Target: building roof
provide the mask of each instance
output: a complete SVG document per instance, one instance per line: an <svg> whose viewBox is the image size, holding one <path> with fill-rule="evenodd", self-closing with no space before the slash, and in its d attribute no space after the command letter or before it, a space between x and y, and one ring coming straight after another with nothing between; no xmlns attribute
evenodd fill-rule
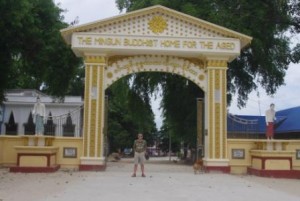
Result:
<svg viewBox="0 0 300 201"><path fill-rule="evenodd" d="M275 132L276 133L285 133L300 132L300 106L291 108L283 110L277 111L276 110ZM266 129L266 127L265 116L242 115L241 115L233 115L229 114L227 118L228 122L228 131L243 131L247 130L246 126L242 126L248 124L248 130L254 127L251 124L252 121L255 120L257 121L257 125L255 129L256 129L258 133L265 133ZM232 120L234 116L235 120ZM234 121L236 123L231 123Z"/></svg>
<svg viewBox="0 0 300 201"><path fill-rule="evenodd" d="M6 96L20 96L18 97L22 96L33 97L38 97L36 96L42 97L42 96L46 97L47 95L37 90L33 89L10 89L5 91Z"/></svg>
<svg viewBox="0 0 300 201"><path fill-rule="evenodd" d="M276 124L277 124L275 132L279 133L288 132L300 132L300 106L296 107L295 107L279 111L276 112L276 118L277 116Z"/></svg>
<svg viewBox="0 0 300 201"><path fill-rule="evenodd" d="M82 105L83 101L81 97L79 96L66 96L63 98L58 98L50 96L41 92L37 90L31 89L11 89L5 91L5 99L4 104L7 105L23 105L35 103L37 97L40 97L41 101L46 104L58 104L62 105L65 104L69 104Z"/></svg>
<svg viewBox="0 0 300 201"><path fill-rule="evenodd" d="M265 117L263 116L243 115L236 115L228 114L227 119L227 130L231 132L240 132L259 133L264 132L265 128Z"/></svg>

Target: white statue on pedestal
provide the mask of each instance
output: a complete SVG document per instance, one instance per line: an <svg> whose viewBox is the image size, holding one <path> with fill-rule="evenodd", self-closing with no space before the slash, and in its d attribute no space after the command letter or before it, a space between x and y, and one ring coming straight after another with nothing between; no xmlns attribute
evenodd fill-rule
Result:
<svg viewBox="0 0 300 201"><path fill-rule="evenodd" d="M275 109L274 111L275 105L273 104L274 103L270 104L270 109L266 110L266 126L267 124L266 135L267 139L273 139L274 133L274 121L276 120L275 113Z"/></svg>
<svg viewBox="0 0 300 201"><path fill-rule="evenodd" d="M37 101L34 106L33 112L32 112L35 117L35 129L36 135L42 135L44 132L44 119L46 115L46 111L45 106L43 103L41 103L40 97L37 97Z"/></svg>

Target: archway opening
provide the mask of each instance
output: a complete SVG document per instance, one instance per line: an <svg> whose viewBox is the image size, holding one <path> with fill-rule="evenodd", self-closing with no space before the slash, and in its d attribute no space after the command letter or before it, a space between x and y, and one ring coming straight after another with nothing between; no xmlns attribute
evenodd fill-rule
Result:
<svg viewBox="0 0 300 201"><path fill-rule="evenodd" d="M132 155L131 149L133 142L136 138L137 133L143 132L148 144L148 154L152 157L172 157L172 160L180 160L185 163L193 163L198 157L202 157L198 153L198 144L197 121L197 99L204 99L204 91L197 85L185 77L173 73L159 72L140 72L125 76L115 81L111 86L105 90L108 97L108 119L107 124L108 154L118 153L123 157L128 157ZM154 98L162 100L160 103L156 102L161 108L161 114L157 114L151 107ZM155 115L161 115L162 126L158 128L155 121ZM204 115L204 111L201 111L200 115Z"/></svg>

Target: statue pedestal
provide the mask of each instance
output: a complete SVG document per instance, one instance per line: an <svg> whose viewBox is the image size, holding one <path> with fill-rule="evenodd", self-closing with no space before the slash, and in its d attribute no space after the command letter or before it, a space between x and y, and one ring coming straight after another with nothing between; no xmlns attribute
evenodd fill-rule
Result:
<svg viewBox="0 0 300 201"><path fill-rule="evenodd" d="M267 141L266 144L266 150L271 151L273 150L273 143L271 141Z"/></svg>
<svg viewBox="0 0 300 201"><path fill-rule="evenodd" d="M271 139L273 140L260 140L260 142L258 143L260 143L264 150L271 151L280 151L284 150L284 147L286 143L286 140L277 140Z"/></svg>
<svg viewBox="0 0 300 201"><path fill-rule="evenodd" d="M25 135L21 137L28 139L27 140L27 146L51 146L52 144L52 140L55 138L52 136L36 135Z"/></svg>
<svg viewBox="0 0 300 201"><path fill-rule="evenodd" d="M248 173L251 174L259 176L269 177L284 178L294 178L299 177L299 171L295 170L292 169L292 160L295 155L295 151L282 151L270 150L272 151L266 150L252 150L250 151L251 159L251 167L248 168Z"/></svg>
<svg viewBox="0 0 300 201"><path fill-rule="evenodd" d="M16 146L14 147L17 153L17 165L10 168L10 172L25 172L29 173L36 172L53 172L58 170L60 166L57 163L57 159L58 147L50 146L45 145L51 145L52 141L47 138L52 138L54 137L42 136L24 136L28 139L27 146Z"/></svg>

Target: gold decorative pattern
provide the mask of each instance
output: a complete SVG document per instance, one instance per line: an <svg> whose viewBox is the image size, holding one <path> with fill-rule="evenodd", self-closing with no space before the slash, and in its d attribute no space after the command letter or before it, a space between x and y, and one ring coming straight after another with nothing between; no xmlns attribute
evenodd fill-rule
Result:
<svg viewBox="0 0 300 201"><path fill-rule="evenodd" d="M87 153L88 147L88 141L89 139L88 134L89 136L88 129L89 126L88 123L89 110L86 108L89 108L90 90L90 70L91 70L89 66L86 66L85 69L85 93L84 106L86 109L84 111L84 131L83 135L84 147L83 154L84 156L88 156L88 151Z"/></svg>
<svg viewBox="0 0 300 201"><path fill-rule="evenodd" d="M89 152L89 156L93 157L95 156L95 152L94 150L95 146L94 144L95 140L96 126L96 121L97 109L96 111L97 98L96 100L94 96L91 101L90 103L91 105L90 110L91 108L90 115L90 134L89 132L90 139ZM97 88L98 79L98 75L97 71L98 67L95 65L93 65L91 66L92 70L92 86L90 87L94 87ZM96 94L92 95L95 96L95 95ZM95 94L95 91L94 92Z"/></svg>
<svg viewBox="0 0 300 201"><path fill-rule="evenodd" d="M213 118L214 120L213 104L214 106L213 101L214 97L213 94L214 90L213 89L213 72L211 71L208 72L209 80L209 85L208 90L209 98L208 96L209 114L209 128L208 132L209 142L209 158L213 158L213 140L213 129L214 125Z"/></svg>
<svg viewBox="0 0 300 201"><path fill-rule="evenodd" d="M92 100L91 103L90 120L91 118L90 122L91 120L90 129L90 146L89 144L90 151L90 155L91 157L95 157L95 143L96 127L97 126L96 117L97 113L96 106L98 100Z"/></svg>
<svg viewBox="0 0 300 201"><path fill-rule="evenodd" d="M133 55L129 56L112 56L108 58L108 67L113 65L114 64L119 64L117 63L126 59L130 60L135 58L138 57L144 57L148 56L153 57L165 57L166 62L169 63L170 60L175 58L187 61L196 66L200 69L204 69L204 66L205 64L203 60L199 58L199 59L190 58L182 57L172 56L154 55Z"/></svg>
<svg viewBox="0 0 300 201"><path fill-rule="evenodd" d="M107 78L111 79L113 77L113 73L112 72L108 72L107 74Z"/></svg>
<svg viewBox="0 0 300 201"><path fill-rule="evenodd" d="M201 74L198 76L199 81L200 79L202 82L205 78L205 75Z"/></svg>
<svg viewBox="0 0 300 201"><path fill-rule="evenodd" d="M226 101L224 96L226 96L226 72L227 68L222 69L208 68L207 75L208 73L208 99L209 121L209 131L208 135L209 141L209 157L219 159L227 157L226 150L227 145L226 136L226 106ZM207 63L209 67L218 67L223 66L227 62L222 62L216 61L218 62L213 62ZM221 95L220 100L221 102L214 103L215 94L216 90L220 91Z"/></svg>
<svg viewBox="0 0 300 201"><path fill-rule="evenodd" d="M199 59L190 58L178 57L184 59L192 63L197 66L201 69L204 69L204 64L203 59L199 58Z"/></svg>
<svg viewBox="0 0 300 201"><path fill-rule="evenodd" d="M103 56L97 56L91 55L87 55L86 57L85 55L84 61L85 59L85 63L94 63L101 64L106 63L106 58Z"/></svg>
<svg viewBox="0 0 300 201"><path fill-rule="evenodd" d="M187 35L195 37L202 37L206 35L212 35L209 37L223 37L236 38L242 40L242 48L251 42L252 38L248 36L228 29L208 22L164 7L160 6L151 7L132 12L127 13L123 15L98 21L97 23L90 23L90 24L73 27L71 27L61 30L61 33L67 42L70 43L72 33L77 32L90 32L109 33L113 34L123 32L129 32L136 33L140 35L149 35L149 33L143 24L147 24L144 20L148 17L146 16L151 16L161 14L169 21L173 21L173 30L168 30L167 36L173 34L188 36ZM185 31L181 31L181 22L185 26L190 27ZM130 27L130 23L132 23L132 27Z"/></svg>
<svg viewBox="0 0 300 201"><path fill-rule="evenodd" d="M215 103L215 158L220 158L220 134L221 136L220 131L220 103Z"/></svg>
<svg viewBox="0 0 300 201"><path fill-rule="evenodd" d="M98 77L97 72L97 66L93 66L92 69L92 87L96 87L97 85L97 75Z"/></svg>
<svg viewBox="0 0 300 201"><path fill-rule="evenodd" d="M206 92L206 81L207 77L206 72L204 69L204 64L203 60L194 58L194 59L175 56L159 55L133 55L131 56L113 56L108 58L108 64L105 68L106 83L105 88L107 88L113 83L122 77L126 76L133 73L140 72L159 72L174 73L182 76L192 81L202 89Z"/></svg>
<svg viewBox="0 0 300 201"><path fill-rule="evenodd" d="M215 89L218 90L220 89L220 70L215 70Z"/></svg>
<svg viewBox="0 0 300 201"><path fill-rule="evenodd" d="M227 147L227 99L226 95L227 85L227 75L226 70L223 70L222 79L222 102L223 118L222 116L223 122L223 128L222 130L223 134L222 139L223 137L223 158L227 158L227 151L226 153Z"/></svg>
<svg viewBox="0 0 300 201"><path fill-rule="evenodd" d="M149 28L153 33L158 34L162 33L166 29L168 24L167 23L166 21L163 17L159 16L155 16L148 22Z"/></svg>
<svg viewBox="0 0 300 201"><path fill-rule="evenodd" d="M119 56L112 56L108 58L108 66L112 66L113 64L118 62L119 61L133 56L121 56L117 55Z"/></svg>
<svg viewBox="0 0 300 201"><path fill-rule="evenodd" d="M226 80L227 62L213 61L208 63L209 67L213 67L212 68L208 68L209 75L212 75L209 73L213 72L214 77L213 86L214 88L208 90L218 90L220 93L220 102L214 103L209 106L210 107L214 107L210 110L215 112L214 113L213 123L212 127L215 129L214 132L214 150L215 152L213 157L217 159L227 158L227 143L226 128L227 130L226 123L226 112L227 114L226 107ZM226 67L226 68L213 68L215 67ZM213 78L209 77L209 78L213 79Z"/></svg>
<svg viewBox="0 0 300 201"><path fill-rule="evenodd" d="M208 60L207 63L207 67L227 67L227 61L225 60Z"/></svg>
<svg viewBox="0 0 300 201"><path fill-rule="evenodd" d="M226 158L227 154L226 150L227 150L227 136L226 128L227 130L226 115L227 111L226 110L226 74L227 68L208 68L209 90L208 88L209 94L209 116L214 116L209 119L211 132L208 134L213 136L209 136L210 141L208 142L214 146L213 149L209 151L214 152L214 153L211 157L218 159ZM214 103L210 97L213 97L215 90L219 90L221 94L220 95L220 102ZM220 67L219 62L212 62L208 63L209 67ZM223 63L223 65L227 63Z"/></svg>
<svg viewBox="0 0 300 201"><path fill-rule="evenodd" d="M104 135L103 131L104 125L104 114L105 116L104 109L105 100L104 93L104 85L103 81L104 75L104 68L100 68L99 77L98 79L100 79L99 87L98 102L98 109L97 107L98 115L98 120L97 124L98 128L98 133L96 133L97 137L97 144L98 150L96 154L96 157L100 157L103 155L102 152L102 148L100 147L104 146L104 143L102 143L102 136Z"/></svg>

